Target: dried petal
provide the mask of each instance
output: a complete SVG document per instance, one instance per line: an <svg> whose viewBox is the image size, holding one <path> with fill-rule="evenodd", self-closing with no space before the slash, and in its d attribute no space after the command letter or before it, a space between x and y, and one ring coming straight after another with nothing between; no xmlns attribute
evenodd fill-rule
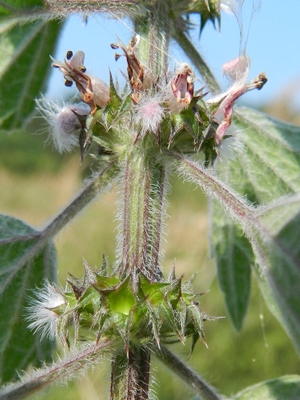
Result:
<svg viewBox="0 0 300 400"><path fill-rule="evenodd" d="M109 93L109 89L108 85L99 79L85 74L86 69L84 65L83 66L85 55L83 51L79 51L74 54L70 51L69 51L66 58L63 63L55 60L51 57L54 62L53 62L52 66L60 69L64 76L66 86L71 86L73 81L75 82L77 88L81 94L82 100L88 104L91 108L91 113L92 115L97 111L97 106L102 107L106 105L110 101Z"/></svg>

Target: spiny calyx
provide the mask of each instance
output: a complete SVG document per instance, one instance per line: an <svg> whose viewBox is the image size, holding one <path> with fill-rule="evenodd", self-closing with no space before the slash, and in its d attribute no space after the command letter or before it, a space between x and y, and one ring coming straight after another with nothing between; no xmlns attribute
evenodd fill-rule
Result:
<svg viewBox="0 0 300 400"><path fill-rule="evenodd" d="M74 334L74 342L81 339L99 341L101 337L118 338L124 342L125 348L129 350L129 343L139 343L143 345L156 343L159 348L160 343L185 342L187 337L192 336L193 340L192 348L200 336L206 345L203 327L203 322L207 320L214 320L218 318L209 316L199 308L198 295L193 294L191 282L184 283L183 276L176 278L173 270L168 279L160 281L151 281L139 271L134 271L123 277L108 274L106 268L106 261L98 272L94 270L85 262L85 275L81 281L73 277L68 280L69 286L65 291L60 291L60 295L64 298L64 302L50 311L57 315L56 333L64 343L70 344L70 336Z"/></svg>

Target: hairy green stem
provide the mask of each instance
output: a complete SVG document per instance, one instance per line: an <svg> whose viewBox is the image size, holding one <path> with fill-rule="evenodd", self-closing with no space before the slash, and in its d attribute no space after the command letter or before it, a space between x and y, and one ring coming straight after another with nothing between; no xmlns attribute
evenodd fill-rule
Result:
<svg viewBox="0 0 300 400"><path fill-rule="evenodd" d="M205 168L194 162L175 153L170 153L169 155L175 157L174 163L177 167L178 171L185 179L190 181L201 187L209 195L220 202L227 210L230 213L234 220L236 220L241 224L243 228L247 230L248 225L253 226L257 226L259 222L255 217L254 208L243 197L239 195L222 182L218 178L211 170Z"/></svg>
<svg viewBox="0 0 300 400"><path fill-rule="evenodd" d="M221 400L222 397L219 396L212 387L205 382L202 378L193 371L186 365L177 357L165 346L161 346L161 349L156 351L156 357L169 368L187 384L191 387L200 395L202 400Z"/></svg>
<svg viewBox="0 0 300 400"><path fill-rule="evenodd" d="M152 281L158 281L162 277L159 264L161 251L161 236L165 203L166 179L165 169L152 158L140 153L138 149L136 151L128 156L123 177L124 181L122 224L121 229L123 233L119 244L121 256L119 272L121 276L131 274L133 286L138 284L137 276L141 272ZM129 343L121 355L117 355L112 363L111 384L111 400L148 400L150 368L150 352L141 345ZM134 291L138 290L137 286Z"/></svg>
<svg viewBox="0 0 300 400"><path fill-rule="evenodd" d="M163 1L153 7L148 7L147 15L142 17L140 16L135 18L134 23L136 32L140 35L141 39L138 48L138 54L142 63L146 65L148 69L145 74L150 73L153 77L160 76L166 76L168 68L168 53L170 34L168 11L164 6Z"/></svg>
<svg viewBox="0 0 300 400"><path fill-rule="evenodd" d="M135 144L132 152L127 156L124 175L121 234L119 240L119 251L120 265L119 272L121 276L131 274L133 284L138 285L137 275L141 272L152 281L157 281L161 279L161 273L159 264L161 251L161 236L163 221L166 185L166 176L164 167L151 156L151 141L146 138L143 142ZM146 16L137 16L134 21L135 30L140 36L140 42L138 48L138 58L146 68L142 72L144 88L151 90L154 77L167 76L168 60L169 32L166 11L163 2L153 7L149 6ZM111 400L147 400L149 395L150 359L150 352L140 345L131 344L121 356L123 363L118 354L112 363L111 384ZM155 139L155 151L156 153L158 144Z"/></svg>
<svg viewBox="0 0 300 400"><path fill-rule="evenodd" d="M129 157L127 161L124 179L124 198L122 222L123 226L123 236L120 244L121 250L121 268L120 273L125 274L130 270L136 269L142 272L152 280L158 280L161 275L159 266L161 245L161 236L163 221L162 221L165 202L165 181L166 179L164 167L156 164L153 160L147 160L142 156L137 154Z"/></svg>
<svg viewBox="0 0 300 400"><path fill-rule="evenodd" d="M111 400L147 400L149 396L150 361L150 350L144 347L131 344L129 349L118 354L112 363L111 384Z"/></svg>

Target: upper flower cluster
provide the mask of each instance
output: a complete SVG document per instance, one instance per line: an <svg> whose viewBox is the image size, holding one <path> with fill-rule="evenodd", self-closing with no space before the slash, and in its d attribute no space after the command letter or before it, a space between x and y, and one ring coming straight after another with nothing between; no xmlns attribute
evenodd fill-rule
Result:
<svg viewBox="0 0 300 400"><path fill-rule="evenodd" d="M249 83L246 83L249 69L249 59L244 55L224 65L223 69L232 84L229 90L205 101L203 93L194 93L194 75L191 67L186 63L180 64L172 76L156 77L149 68L145 68L136 56L135 52L139 42L139 37L135 36L126 47L123 43L110 45L114 49L121 49L123 54L116 53L115 57L117 61L122 55L126 57L128 81L130 88L130 95L122 99L116 91L111 80L110 87L102 81L88 74L84 65L84 54L81 50L74 54L69 50L63 63L53 60L53 67L57 68L63 73L66 85L71 86L74 81L80 93L82 101L89 106L90 111L82 113L72 106L68 106L72 112L60 111L57 118L49 118L58 123L58 128L54 129L55 143L60 151L69 150L74 141L65 137L71 138L72 123L75 131L80 129L79 141L82 157L93 137L97 137L107 154L112 154L125 143L129 144L125 133L131 130L131 143L134 144L148 133L152 133L157 139L159 150L163 149L191 153L200 150L204 152L207 163L213 162L218 154L218 148L224 138L231 123L234 102L247 91L255 89L261 89L267 80L263 73ZM107 139L107 132L113 135L119 146L113 145L112 140ZM44 114L50 117L50 113L41 107ZM63 118L69 118L70 123L63 123ZM61 132L62 143L60 143L58 131ZM126 141L122 143L122 137L126 137Z"/></svg>

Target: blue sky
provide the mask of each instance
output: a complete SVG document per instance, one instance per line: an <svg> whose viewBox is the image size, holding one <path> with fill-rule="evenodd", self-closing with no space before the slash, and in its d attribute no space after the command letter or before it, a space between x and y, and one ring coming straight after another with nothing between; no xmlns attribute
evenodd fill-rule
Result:
<svg viewBox="0 0 300 400"><path fill-rule="evenodd" d="M252 6L260 1L244 0L242 16L243 36L240 36L239 24L234 16L221 13L221 31L215 30L209 21L200 38L198 28L191 32L191 37L197 48L208 64L223 88L226 88L227 81L222 77L221 67L224 63L234 58L245 49L251 60L249 78L253 78L261 72L265 72L268 78L268 82L262 90L249 93L244 96L244 102L254 105L274 100L278 96L287 88L291 90L298 108L300 108L300 0L261 0L259 11L251 18ZM56 51L55 58L62 61L67 50L84 50L86 55L85 64L89 72L107 82L109 68L114 75L120 75L120 70L126 71L125 58L121 58L116 64L114 57L114 52L110 47L110 43L118 41L117 36L126 44L133 34L129 20L119 21L115 19L97 15L89 18L88 23L84 24L79 16L73 16L68 19L64 28ZM50 79L48 93L51 97L62 97L70 94L70 88L64 88L63 79L58 70L53 70ZM170 50L170 60L188 61L185 55L174 44Z"/></svg>

